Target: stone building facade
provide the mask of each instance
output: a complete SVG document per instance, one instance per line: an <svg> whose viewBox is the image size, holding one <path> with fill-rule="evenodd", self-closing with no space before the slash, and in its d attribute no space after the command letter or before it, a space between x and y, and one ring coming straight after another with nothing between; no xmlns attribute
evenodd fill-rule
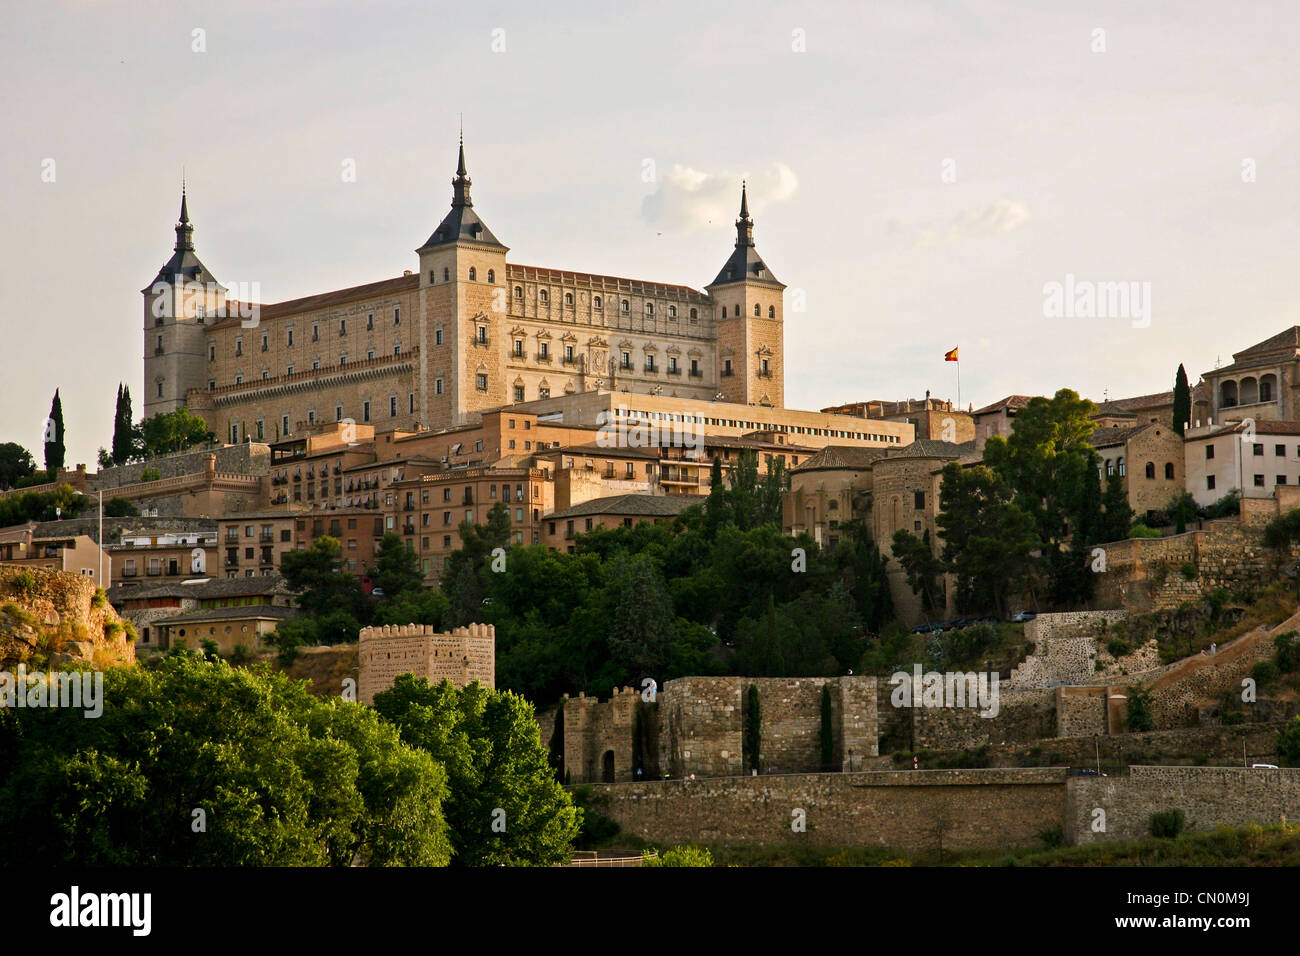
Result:
<svg viewBox="0 0 1300 956"><path fill-rule="evenodd" d="M276 441L316 424L348 419L386 431L449 427L475 421L484 411L529 400L603 389L782 407L784 402L783 289L757 251L744 188L733 252L704 292L690 287L516 264L474 208L462 143L450 211L417 251L418 271L356 287L274 304L237 301L197 257L184 195L173 254L144 293L145 416L186 406L202 416L222 441Z"/></svg>

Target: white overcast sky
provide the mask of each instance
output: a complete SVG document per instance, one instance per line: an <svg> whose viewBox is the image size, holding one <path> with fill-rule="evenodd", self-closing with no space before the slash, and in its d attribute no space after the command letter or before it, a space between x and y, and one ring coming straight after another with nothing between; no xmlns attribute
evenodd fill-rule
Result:
<svg viewBox="0 0 1300 956"><path fill-rule="evenodd" d="M1192 379L1232 353L1300 321L1297 299L1300 3L976 0L785 3L229 2L5 2L0 14L0 320L6 381L0 396L0 441L21 441L37 456L51 393L61 387L70 463L89 462L109 442L117 382L130 383L138 417L143 399L141 290L170 254L184 166L198 254L225 284L257 282L266 303L400 275L450 204L458 114L463 114L475 206L518 263L705 286L730 252L740 177L749 177L757 246L777 277L806 296L806 312L786 311L786 404L813 409L854 399L955 396L955 368L942 353L960 346L963 405L1071 387L1095 399L1165 390L1183 361ZM1124 319L1045 319L1043 285L1070 274L1080 280L1150 282L1150 327ZM55 160L55 183L41 182L44 160ZM346 159L356 161L356 183L340 175ZM205 31L206 52L193 52L195 28ZM1253 160L1256 182L1243 182L1243 161ZM1093 52L1095 29L1104 29L1105 52ZM951 159L957 181L940 176Z"/></svg>

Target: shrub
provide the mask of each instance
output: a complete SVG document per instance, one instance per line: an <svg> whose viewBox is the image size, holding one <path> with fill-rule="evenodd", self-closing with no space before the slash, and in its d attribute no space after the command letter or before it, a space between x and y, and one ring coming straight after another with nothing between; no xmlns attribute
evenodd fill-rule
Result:
<svg viewBox="0 0 1300 956"><path fill-rule="evenodd" d="M102 587L97 587L91 602L92 607L98 609L107 609L109 604L106 593Z"/></svg>
<svg viewBox="0 0 1300 956"><path fill-rule="evenodd" d="M643 867L713 867L713 862L711 854L707 849L689 845L673 847L658 857L652 857L648 850L643 857Z"/></svg>
<svg viewBox="0 0 1300 956"><path fill-rule="evenodd" d="M1113 658L1119 658L1124 656L1132 651L1132 645L1120 637L1112 637L1107 644L1107 651Z"/></svg>
<svg viewBox="0 0 1300 956"><path fill-rule="evenodd" d="M1152 836L1159 838L1176 838L1183 830L1186 824L1185 813L1180 809L1174 808L1152 814L1150 821L1150 828Z"/></svg>
<svg viewBox="0 0 1300 956"><path fill-rule="evenodd" d="M1287 723L1279 733L1276 743L1276 751L1286 764L1292 765L1300 764L1300 716L1295 716Z"/></svg>
<svg viewBox="0 0 1300 956"><path fill-rule="evenodd" d="M220 649L217 641L210 639L202 639L200 643L204 656L213 659L219 658L220 654Z"/></svg>
<svg viewBox="0 0 1300 956"><path fill-rule="evenodd" d="M1295 640L1297 631L1289 631L1275 636L1274 643L1276 650L1274 659L1279 670L1284 673L1290 673L1300 667L1300 643Z"/></svg>
<svg viewBox="0 0 1300 956"><path fill-rule="evenodd" d="M1255 664L1250 673L1251 677L1260 688L1265 687L1278 677L1279 673L1279 667L1271 660L1262 660Z"/></svg>
<svg viewBox="0 0 1300 956"><path fill-rule="evenodd" d="M249 648L243 644L237 644L228 659L232 665L241 665L247 663L250 658Z"/></svg>
<svg viewBox="0 0 1300 956"><path fill-rule="evenodd" d="M1155 538L1162 537L1161 533L1155 530L1143 523L1136 523L1130 528L1129 535L1130 538Z"/></svg>
<svg viewBox="0 0 1300 956"><path fill-rule="evenodd" d="M1064 839L1063 826L1056 825L1037 832L1037 836L1044 844L1047 848L1052 849L1061 847L1064 843Z"/></svg>
<svg viewBox="0 0 1300 956"><path fill-rule="evenodd" d="M150 482L160 480L161 475L159 469L154 467L149 467L142 469L140 482Z"/></svg>
<svg viewBox="0 0 1300 956"><path fill-rule="evenodd" d="M31 570L23 569L14 576L10 583L12 591L18 596L25 599L29 599L35 594L37 587L37 577Z"/></svg>
<svg viewBox="0 0 1300 956"><path fill-rule="evenodd" d="M1135 732L1148 731L1154 729L1154 722L1151 711L1151 696L1149 692L1138 686L1132 686L1126 689L1128 697L1125 723L1127 730Z"/></svg>
<svg viewBox="0 0 1300 956"><path fill-rule="evenodd" d="M1199 574L1196 565L1191 562L1186 562L1181 567L1181 571L1185 579L1189 581L1195 580Z"/></svg>

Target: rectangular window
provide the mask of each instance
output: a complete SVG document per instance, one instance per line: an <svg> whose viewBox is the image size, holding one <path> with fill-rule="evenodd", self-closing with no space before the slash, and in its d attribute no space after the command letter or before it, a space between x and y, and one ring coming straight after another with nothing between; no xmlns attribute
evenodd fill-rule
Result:
<svg viewBox="0 0 1300 956"><path fill-rule="evenodd" d="M1254 486L1259 487L1264 487L1264 475L1260 474L1254 474Z"/></svg>
<svg viewBox="0 0 1300 956"><path fill-rule="evenodd" d="M443 380L439 378L435 380L435 394L439 395L443 394Z"/></svg>
<svg viewBox="0 0 1300 956"><path fill-rule="evenodd" d="M925 506L925 491L914 491L914 506L915 510L924 510Z"/></svg>
<svg viewBox="0 0 1300 956"><path fill-rule="evenodd" d="M394 308L393 318L394 320L394 325L400 325L400 308Z"/></svg>
<svg viewBox="0 0 1300 956"><path fill-rule="evenodd" d="M476 381L477 389L481 391L488 391L488 376L485 374L476 374Z"/></svg>
<svg viewBox="0 0 1300 956"><path fill-rule="evenodd" d="M396 417L397 413L397 398L394 396L390 396L390 417Z"/></svg>
<svg viewBox="0 0 1300 956"><path fill-rule="evenodd" d="M525 399L525 390L523 386L516 386L514 389L514 402L523 402Z"/></svg>
<svg viewBox="0 0 1300 956"><path fill-rule="evenodd" d="M1205 451L1206 452L1205 456L1206 460L1210 460L1214 458L1214 446L1211 444L1207 444Z"/></svg>
<svg viewBox="0 0 1300 956"><path fill-rule="evenodd" d="M368 400L363 402L363 422L370 422L370 410L371 404Z"/></svg>
<svg viewBox="0 0 1300 956"><path fill-rule="evenodd" d="M1276 479L1276 485L1283 485L1287 484L1287 477L1284 475L1278 475Z"/></svg>
<svg viewBox="0 0 1300 956"><path fill-rule="evenodd" d="M290 430L289 425L289 415L282 415L282 436L288 435Z"/></svg>
<svg viewBox="0 0 1300 956"><path fill-rule="evenodd" d="M439 330L435 330L435 345L443 345L443 333L441 329L437 329Z"/></svg>
<svg viewBox="0 0 1300 956"><path fill-rule="evenodd" d="M287 329L287 345L291 347L294 343L294 329Z"/></svg>
<svg viewBox="0 0 1300 956"><path fill-rule="evenodd" d="M1286 454L1285 445L1279 444L1275 446L1275 456L1281 457L1285 457Z"/></svg>
<svg viewBox="0 0 1300 956"><path fill-rule="evenodd" d="M346 320L341 318L339 326L339 336L346 336Z"/></svg>
<svg viewBox="0 0 1300 956"><path fill-rule="evenodd" d="M373 330L374 326L374 320L373 313L369 313L367 317L367 330Z"/></svg>

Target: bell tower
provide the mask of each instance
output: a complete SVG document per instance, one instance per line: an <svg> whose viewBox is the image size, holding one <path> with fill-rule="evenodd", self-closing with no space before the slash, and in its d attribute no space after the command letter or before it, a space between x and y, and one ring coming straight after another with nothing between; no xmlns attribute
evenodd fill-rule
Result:
<svg viewBox="0 0 1300 956"><path fill-rule="evenodd" d="M756 250L753 237L753 221L749 214L746 185L742 183L741 205L736 225L737 235L733 251L716 278L706 289L717 304L718 382L725 402L784 407L783 366L783 292L786 287L770 271Z"/></svg>
<svg viewBox="0 0 1300 956"><path fill-rule="evenodd" d="M462 134L451 210L424 244L416 250L420 263L420 333L421 347L419 420L437 429L477 420L482 410L508 403L505 375L507 294L506 247L495 237L473 208Z"/></svg>
<svg viewBox="0 0 1300 956"><path fill-rule="evenodd" d="M175 227L176 238L173 254L149 286L142 290L144 298L144 417L174 411L184 405L189 389L206 387L206 328L225 312L226 291L195 254L192 226L188 214L186 193L183 186L180 217Z"/></svg>

